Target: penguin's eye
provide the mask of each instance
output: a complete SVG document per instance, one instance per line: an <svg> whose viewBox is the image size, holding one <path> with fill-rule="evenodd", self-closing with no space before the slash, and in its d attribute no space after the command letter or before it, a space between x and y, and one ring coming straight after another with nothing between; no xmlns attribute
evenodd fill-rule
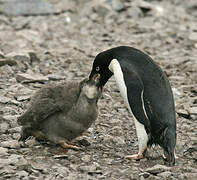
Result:
<svg viewBox="0 0 197 180"><path fill-rule="evenodd" d="M100 69L100 67L98 65L96 68L97 73Z"/></svg>

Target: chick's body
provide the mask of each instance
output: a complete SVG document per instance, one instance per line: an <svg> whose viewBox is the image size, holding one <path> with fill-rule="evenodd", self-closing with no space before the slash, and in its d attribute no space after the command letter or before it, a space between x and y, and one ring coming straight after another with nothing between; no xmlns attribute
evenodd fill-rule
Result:
<svg viewBox="0 0 197 180"><path fill-rule="evenodd" d="M96 77L95 79L90 81L84 80L81 82L74 82L60 83L46 86L40 90L34 95L32 99L29 107L23 115L18 118L18 123L23 126L20 140L25 140L31 135L42 138L47 139L57 144L61 144L63 142L70 141L80 135L91 126L92 123L96 120L98 113L97 102L100 95L100 91L97 85L99 80L100 79Z"/></svg>

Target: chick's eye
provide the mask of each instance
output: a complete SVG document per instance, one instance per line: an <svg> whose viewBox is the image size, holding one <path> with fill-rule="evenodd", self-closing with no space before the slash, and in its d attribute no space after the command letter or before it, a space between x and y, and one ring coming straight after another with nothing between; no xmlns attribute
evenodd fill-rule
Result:
<svg viewBox="0 0 197 180"><path fill-rule="evenodd" d="M100 69L100 67L98 65L96 68L96 71L99 71Z"/></svg>

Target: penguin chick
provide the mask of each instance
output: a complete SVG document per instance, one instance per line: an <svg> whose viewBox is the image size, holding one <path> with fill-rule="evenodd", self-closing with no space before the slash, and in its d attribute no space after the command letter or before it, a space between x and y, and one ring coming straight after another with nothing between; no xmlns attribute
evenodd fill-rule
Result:
<svg viewBox="0 0 197 180"><path fill-rule="evenodd" d="M100 76L101 75L97 74L90 80L85 79L79 83L74 82L68 83L59 83L54 85L50 85L45 87L40 90L34 95L32 99L29 107L23 115L18 118L18 124L24 126L22 127L21 136L19 141L24 141L30 136L34 136L38 139L46 139L56 144L60 145L64 148L78 149L78 147L70 144L68 142L79 136L86 130L87 130L96 119L98 115L98 109L97 104L98 100L101 95L101 89L99 88Z"/></svg>

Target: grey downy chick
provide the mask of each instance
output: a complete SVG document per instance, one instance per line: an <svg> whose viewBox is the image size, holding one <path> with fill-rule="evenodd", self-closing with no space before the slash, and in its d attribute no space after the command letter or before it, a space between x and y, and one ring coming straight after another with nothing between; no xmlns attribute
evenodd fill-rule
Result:
<svg viewBox="0 0 197 180"><path fill-rule="evenodd" d="M47 139L51 141L56 144L58 144L65 148L70 148L77 149L77 147L72 145L68 144L68 142L79 136L86 130L87 130L96 119L98 115L98 110L97 103L99 98L101 94L101 90L99 87L100 79L100 75L96 74L93 79L89 80L85 79L79 83L61 83L54 85L48 86L43 88L36 93L32 99L30 106L24 114L18 118L18 124L23 126L21 133L21 138L18 140L24 141L30 136L34 136L38 139Z"/></svg>

